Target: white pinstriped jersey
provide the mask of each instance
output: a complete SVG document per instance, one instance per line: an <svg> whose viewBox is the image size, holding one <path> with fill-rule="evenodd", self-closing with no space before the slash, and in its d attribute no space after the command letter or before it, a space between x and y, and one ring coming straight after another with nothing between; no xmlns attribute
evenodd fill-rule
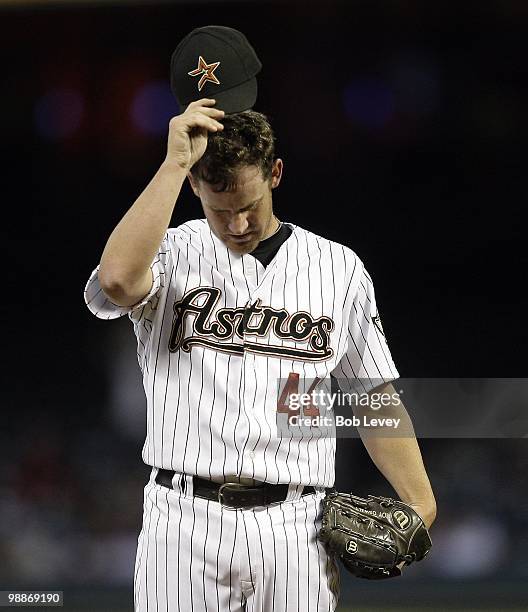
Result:
<svg viewBox="0 0 528 612"><path fill-rule="evenodd" d="M138 341L138 356L147 403L147 430L142 455L146 464L212 479L233 475L270 482L330 487L334 481L335 438L319 435L314 427L306 437L277 437L276 419L279 388L293 371L302 379L326 379L330 376L390 381L398 377L384 335L376 323L377 311L372 281L359 257L348 248L289 223L293 231L266 268L250 254L241 255L229 250L211 231L205 219L189 221L167 232L152 266L154 282L150 293L134 307L120 307L109 302L100 287L96 267L85 288L85 302L97 318L112 319L128 314Z"/></svg>

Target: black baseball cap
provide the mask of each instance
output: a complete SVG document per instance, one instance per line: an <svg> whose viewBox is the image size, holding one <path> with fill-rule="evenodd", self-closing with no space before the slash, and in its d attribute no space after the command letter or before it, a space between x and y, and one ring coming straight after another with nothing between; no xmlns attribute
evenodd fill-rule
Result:
<svg viewBox="0 0 528 612"><path fill-rule="evenodd" d="M192 101L203 98L213 98L217 101L215 107L232 114L252 108L257 99L257 81L255 77L263 66L244 34L229 27L211 25L194 29L180 42L171 57L170 76L171 88L182 112Z"/></svg>

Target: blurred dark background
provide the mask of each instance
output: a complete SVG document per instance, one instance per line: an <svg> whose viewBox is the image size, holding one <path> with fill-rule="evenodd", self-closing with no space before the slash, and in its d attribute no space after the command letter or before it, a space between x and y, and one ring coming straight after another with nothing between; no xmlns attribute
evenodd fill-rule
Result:
<svg viewBox="0 0 528 612"><path fill-rule="evenodd" d="M190 29L207 24L228 25L244 31L263 61L256 109L267 114L275 128L286 174L273 199L278 216L353 248L365 262L374 280L384 326L400 375L407 377L523 377L526 373L526 199L526 108L528 101L528 3L518 0L449 3L412 0L357 1L340 2L198 2L0 3L0 39L3 83L1 103L3 230L10 293L4 299L4 418L0 446L0 588L58 588L90 610L132 610L133 563L148 469L140 462L146 416L131 321L99 322L84 306L82 291L111 231L156 171L164 156L168 119L179 112L168 86L169 57L177 43ZM366 584L343 577L342 607L371 605L369 609L486 607L497 609L528 607L528 505L526 501L527 441L520 431L517 439L423 439L421 443L440 511L432 534L435 546L427 562L413 567L400 582ZM391 491L357 440L340 440L336 485L362 494ZM187 186L176 207L172 225L204 214Z"/></svg>

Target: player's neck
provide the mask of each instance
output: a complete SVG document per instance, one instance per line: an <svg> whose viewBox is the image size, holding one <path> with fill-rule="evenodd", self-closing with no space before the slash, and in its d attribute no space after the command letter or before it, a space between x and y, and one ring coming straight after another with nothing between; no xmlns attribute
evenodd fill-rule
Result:
<svg viewBox="0 0 528 612"><path fill-rule="evenodd" d="M282 224L274 214L273 217L271 221L269 230L268 230L262 238L261 241L263 241L271 237L277 233L280 229L282 225Z"/></svg>

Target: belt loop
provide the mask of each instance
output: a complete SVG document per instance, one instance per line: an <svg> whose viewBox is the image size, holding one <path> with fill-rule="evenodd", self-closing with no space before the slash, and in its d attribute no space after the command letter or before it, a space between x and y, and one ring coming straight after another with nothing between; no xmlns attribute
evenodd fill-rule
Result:
<svg viewBox="0 0 528 612"><path fill-rule="evenodd" d="M288 491L286 496L285 501L296 501L300 499L301 498L304 487L305 486L301 485L290 484L288 487Z"/></svg>
<svg viewBox="0 0 528 612"><path fill-rule="evenodd" d="M193 488L193 476L188 474L175 472L172 479L172 486L174 490L184 496L193 496L194 493Z"/></svg>
<svg viewBox="0 0 528 612"><path fill-rule="evenodd" d="M183 495L191 497L194 496L193 476L188 474L180 474L180 488Z"/></svg>

